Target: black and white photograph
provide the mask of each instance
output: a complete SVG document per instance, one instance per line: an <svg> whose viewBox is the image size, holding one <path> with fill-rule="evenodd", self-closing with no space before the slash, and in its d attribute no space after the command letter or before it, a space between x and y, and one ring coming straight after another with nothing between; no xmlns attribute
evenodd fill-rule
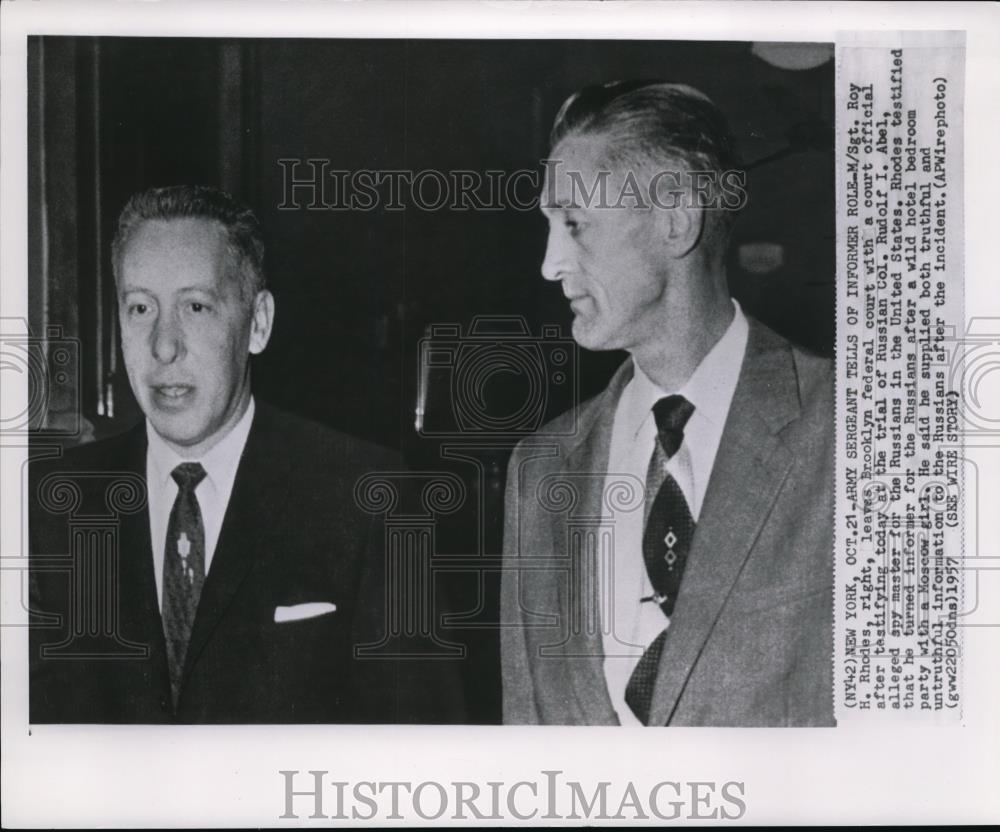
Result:
<svg viewBox="0 0 1000 832"><path fill-rule="evenodd" d="M20 799L4 823L45 826L351 823L820 822L840 792L894 771L907 792L871 790L836 821L910 820L947 759L995 751L997 675L982 662L996 642L990 494L995 482L997 321L974 238L983 141L1000 127L977 121L997 77L981 59L997 17L963 3L966 26L946 26L932 3L919 33L883 9L883 24L831 26L795 3L783 28L772 4L537 3L519 21L515 4L248 4L246 22L228 20L225 4L130 4L88 21L56 4L6 5L3 76L3 178L4 728L6 797L48 758L84 777L50 805ZM961 774L953 795L979 796L951 815L944 794L928 802L928 821L996 819L989 764ZM768 8L741 29L707 8ZM671 29L674 6L695 16Z"/></svg>
<svg viewBox="0 0 1000 832"><path fill-rule="evenodd" d="M32 614L63 625L32 627L31 721L112 723L455 722L573 724L832 725L832 663L834 210L832 44L212 40L38 37L28 42L37 107L29 150L37 249L28 298L37 332L57 327L78 345L79 374L61 391L79 419L72 449L31 462ZM590 579L571 549L577 515L609 513L589 534L600 545L603 622L581 594ZM408 485L424 490L423 504L380 507L381 489L405 500ZM113 542L75 527L105 510ZM598 511L553 506L568 488Z"/></svg>

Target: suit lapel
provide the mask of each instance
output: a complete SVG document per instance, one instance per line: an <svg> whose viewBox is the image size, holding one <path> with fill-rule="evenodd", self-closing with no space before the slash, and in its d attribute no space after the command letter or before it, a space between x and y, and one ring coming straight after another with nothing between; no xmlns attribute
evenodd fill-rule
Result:
<svg viewBox="0 0 1000 832"><path fill-rule="evenodd" d="M615 411L622 391L632 375L632 363L629 359L616 373L603 393L595 399L580 424L581 440L568 454L564 467L570 486L579 492L579 504L565 514L553 514L553 533L558 552L562 550L571 561L569 579L559 582L560 610L563 621L568 622L569 632L565 653L576 696L586 724L616 724L617 720L607 688L603 665L604 650L601 630L597 551L602 539L599 526L604 507L602 501ZM572 547L571 536L591 544ZM567 544L571 546L570 551L564 551Z"/></svg>
<svg viewBox="0 0 1000 832"><path fill-rule="evenodd" d="M275 510L275 495L279 494L287 477L288 460L282 453L270 453L270 416L266 406L257 402L253 422L238 468L210 568L201 595L185 659L185 679L190 672L250 571L260 560L259 542L252 530L261 528L262 516Z"/></svg>
<svg viewBox="0 0 1000 832"><path fill-rule="evenodd" d="M688 678L730 594L794 461L776 434L799 414L797 377L789 344L764 327L751 319L746 354L707 489L682 587L661 658L650 716L650 725L668 724Z"/></svg>
<svg viewBox="0 0 1000 832"><path fill-rule="evenodd" d="M148 667L154 683L158 680L165 685L168 679L165 643L159 610L151 542L148 494L142 510L120 516L118 545L119 581L118 605L119 631L126 641L141 644L147 651ZM120 469L136 474L146 483L146 447L145 424L141 424L129 434L119 465Z"/></svg>

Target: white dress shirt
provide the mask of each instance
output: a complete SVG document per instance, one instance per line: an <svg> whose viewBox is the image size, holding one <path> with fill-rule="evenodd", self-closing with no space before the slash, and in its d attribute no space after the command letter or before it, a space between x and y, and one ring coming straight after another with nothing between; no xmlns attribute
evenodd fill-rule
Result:
<svg viewBox="0 0 1000 832"><path fill-rule="evenodd" d="M195 490L205 530L205 573L208 574L232 490L239 462L249 434L255 408L252 396L247 410L228 434L199 459L185 459L178 455L156 432L147 419L146 427L148 444L146 462L149 520L158 600L162 611L163 574L165 554L165 539L170 515L179 489L171 474L176 466L185 462L199 462L207 473Z"/></svg>
<svg viewBox="0 0 1000 832"><path fill-rule="evenodd" d="M606 493L615 481L634 477L644 485L657 433L652 407L660 398L675 393L684 396L695 408L685 427L683 443L665 466L683 492L696 524L741 368L748 337L748 322L735 300L735 314L728 328L679 391L663 391L635 364L633 377L620 395L612 430L608 471L605 483ZM613 706L622 725L642 725L625 702L625 691L630 677L644 650L670 623L655 603L640 603L639 599L653 594L643 558L644 511L641 502L637 509L613 516L614 547L609 571L599 570L605 677Z"/></svg>

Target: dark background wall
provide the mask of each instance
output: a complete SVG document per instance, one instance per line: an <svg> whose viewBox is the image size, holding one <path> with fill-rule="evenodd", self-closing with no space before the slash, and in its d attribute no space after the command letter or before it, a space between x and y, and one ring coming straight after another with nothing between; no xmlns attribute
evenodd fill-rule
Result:
<svg viewBox="0 0 1000 832"><path fill-rule="evenodd" d="M117 214L131 193L150 186L185 182L221 185L254 207L268 235L268 275L278 308L272 343L253 366L255 392L277 405L404 451L412 468L456 467L485 501L482 514L461 513L439 536L439 546L454 552L489 554L499 550L503 446L485 456L486 479L480 484L469 467L441 460L441 443L414 430L418 341L432 324L456 323L466 331L474 316L521 315L533 336L552 323L568 334L570 317L559 288L540 279L547 224L537 211L334 211L278 208L287 200L284 159L326 159L333 170L540 170L552 118L564 98L584 84L634 77L661 78L692 84L713 98L729 118L748 171L749 203L735 230L729 270L732 290L747 310L799 343L830 354L834 335L833 61L804 70L787 70L757 56L752 44L575 41L235 40L44 37L29 42L30 309L35 332L56 324L81 341L82 372L76 390L51 403L53 408L79 406L96 436L114 433L139 417L120 360L108 250ZM469 689L475 717L486 722L497 717L495 630L467 632ZM601 388L623 356L580 352L574 383L548 389L543 415L551 416ZM491 380L484 392L489 409L513 413L526 390L524 379L507 374ZM478 598L486 625L495 606L495 574L452 589ZM439 413L452 406L446 371L432 374L428 407ZM779 245L780 258L761 263L753 244Z"/></svg>

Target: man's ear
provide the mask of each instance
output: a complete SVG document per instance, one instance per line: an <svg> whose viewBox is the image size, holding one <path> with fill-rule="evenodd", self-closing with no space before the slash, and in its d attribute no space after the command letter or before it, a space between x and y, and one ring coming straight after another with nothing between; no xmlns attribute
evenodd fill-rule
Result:
<svg viewBox="0 0 1000 832"><path fill-rule="evenodd" d="M660 225L660 238L663 242L669 255L677 259L683 258L696 247L702 235L706 218L704 210L690 204L690 200L681 200L679 204L670 207L654 209Z"/></svg>
<svg viewBox="0 0 1000 832"><path fill-rule="evenodd" d="M253 302L249 348L250 354L258 354L262 352L269 341L274 319L274 302L273 295L267 290L261 290L256 295Z"/></svg>

